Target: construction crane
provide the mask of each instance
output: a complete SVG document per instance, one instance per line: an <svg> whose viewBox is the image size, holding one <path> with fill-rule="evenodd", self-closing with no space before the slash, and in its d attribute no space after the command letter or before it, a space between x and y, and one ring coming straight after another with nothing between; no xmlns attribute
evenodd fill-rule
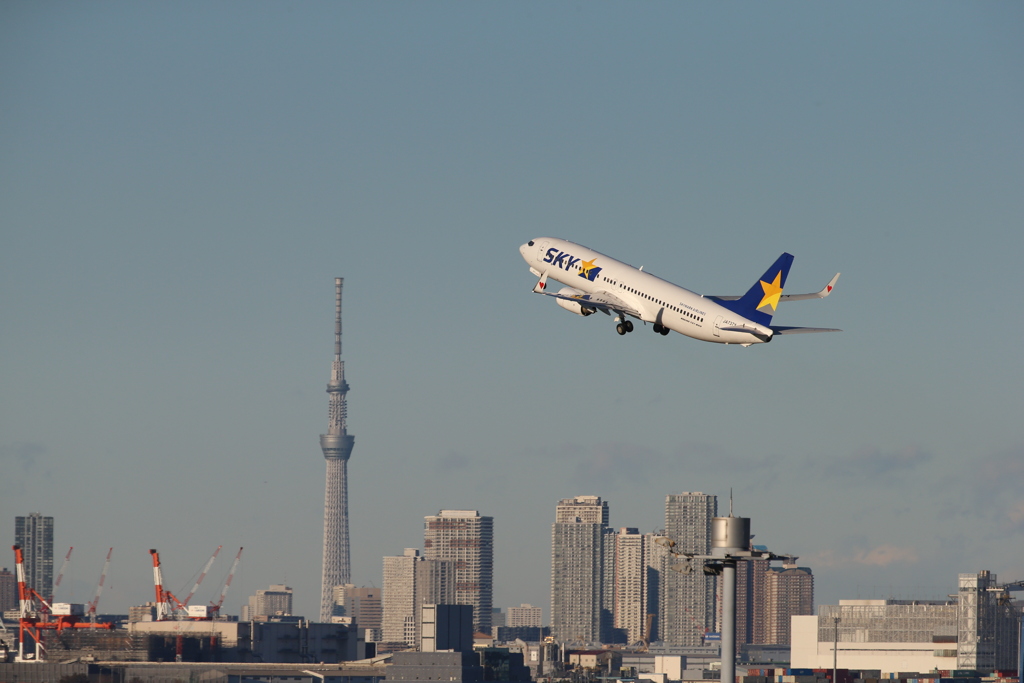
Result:
<svg viewBox="0 0 1024 683"><path fill-rule="evenodd" d="M240 547L226 580L222 588L218 601L215 603L211 602L209 606L209 614L210 618L220 615L220 610L224 602L227 593L240 561L243 549L244 548Z"/></svg>
<svg viewBox="0 0 1024 683"><path fill-rule="evenodd" d="M52 591L48 601L52 604L54 600L55 593L61 582L67 567L73 550L73 546L69 548L69 549L65 557L57 577L52 587Z"/></svg>
<svg viewBox="0 0 1024 683"><path fill-rule="evenodd" d="M189 603L198 588L216 559L223 546L218 546L213 554L204 567L196 582L184 600L183 605L186 608L187 614L190 618L207 618L209 609L205 606L195 606L189 607Z"/></svg>
<svg viewBox="0 0 1024 683"><path fill-rule="evenodd" d="M154 575L157 609L157 620L190 618L195 619L208 619L208 608L204 606L195 606L189 607L189 602L208 572L222 547L218 546L212 557L207 562L198 579L184 601L179 600L173 593L163 587L162 571L158 553L156 549L150 549L149 551L153 559Z"/></svg>
<svg viewBox="0 0 1024 683"><path fill-rule="evenodd" d="M19 598L19 628L18 661L33 659L40 661L45 659L45 645L42 637L43 631L50 630L60 632L66 629L93 628L113 629L113 623L97 624L79 621L84 614L84 606L80 604L60 603L49 603L37 592L27 585L23 551L19 545L14 545L15 561ZM26 635L34 641L33 653L26 655L25 648ZM56 618L51 621L51 616Z"/></svg>
<svg viewBox="0 0 1024 683"><path fill-rule="evenodd" d="M88 604L87 609L87 613L91 623L96 623L96 610L104 585L111 558L113 548L111 547L108 551L98 585L93 598Z"/></svg>
<svg viewBox="0 0 1024 683"><path fill-rule="evenodd" d="M998 593L997 600L997 605L1009 605L1011 601L1010 591L1024 591L1024 581L1018 581L992 587L987 591Z"/></svg>

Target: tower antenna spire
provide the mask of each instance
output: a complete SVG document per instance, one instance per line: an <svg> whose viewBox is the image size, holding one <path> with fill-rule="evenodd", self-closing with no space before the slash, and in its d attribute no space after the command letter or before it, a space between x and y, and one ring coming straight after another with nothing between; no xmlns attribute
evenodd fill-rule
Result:
<svg viewBox="0 0 1024 683"><path fill-rule="evenodd" d="M341 313L343 278L335 278L335 327L334 356L330 380L326 386L329 397L329 421L327 433L320 436L320 442L326 464L322 585L320 622L329 621L333 611L333 587L350 582L350 559L347 491L347 465L354 443L354 436L347 433L347 392L349 388L344 376L344 363L341 359L342 346L341 339L342 332Z"/></svg>
<svg viewBox="0 0 1024 683"><path fill-rule="evenodd" d="M335 325L335 360L340 362L342 351L342 296L343 278L335 278L336 294L335 310L336 314Z"/></svg>

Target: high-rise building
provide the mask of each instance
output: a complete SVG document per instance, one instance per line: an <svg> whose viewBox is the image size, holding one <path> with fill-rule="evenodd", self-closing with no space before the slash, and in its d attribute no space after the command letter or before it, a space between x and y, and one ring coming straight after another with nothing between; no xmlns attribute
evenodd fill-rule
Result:
<svg viewBox="0 0 1024 683"><path fill-rule="evenodd" d="M362 629L380 629L382 616L382 589L375 587L358 587L353 584L344 584L335 587L333 592L335 608L334 612L336 616L345 616L354 618L358 627Z"/></svg>
<svg viewBox="0 0 1024 683"><path fill-rule="evenodd" d="M757 643L764 644L765 623L765 573L768 569L769 564L767 560L754 559L738 562L736 570L735 623L735 641L737 645ZM716 592L716 630L721 631L723 627L723 598L724 582L718 581Z"/></svg>
<svg viewBox="0 0 1024 683"><path fill-rule="evenodd" d="M647 633L648 613L653 626L654 612L657 608L657 602L651 605L649 575L653 569L649 566L649 552L653 542L653 536L639 533L637 529L623 527L613 537L614 550L613 581L613 611L614 627L623 631L627 642L631 644L644 640Z"/></svg>
<svg viewBox="0 0 1024 683"><path fill-rule="evenodd" d="M54 517L45 517L39 513L33 513L26 516L16 516L15 543L21 547L23 552L26 584L45 599L50 599L53 592L54 536Z"/></svg>
<svg viewBox="0 0 1024 683"><path fill-rule="evenodd" d="M493 517L483 516L476 510L441 510L437 515L425 517L424 554L427 559L453 561L455 568L455 598L452 604L472 605L474 609L474 628L479 632L490 633L493 587Z"/></svg>
<svg viewBox="0 0 1024 683"><path fill-rule="evenodd" d="M679 646L694 646L703 644L703 635L715 627L715 579L703 572L704 561L693 560L690 572L666 571L662 573L662 589L659 598L659 637L668 644ZM698 492L667 495L665 533L675 544L674 551L683 553L710 554L712 519L717 515L717 496Z"/></svg>
<svg viewBox="0 0 1024 683"><path fill-rule="evenodd" d="M383 561L383 591L381 629L381 640L388 643L405 643L411 647L417 647L420 639L421 607L425 604L454 604L456 577L455 564L450 561L429 559L421 555L417 549L406 548L402 556L385 557Z"/></svg>
<svg viewBox="0 0 1024 683"><path fill-rule="evenodd" d="M552 527L551 632L556 639L566 641L594 642L602 640L610 620L602 613L606 598L605 543L608 527L608 504L598 496L579 496L561 500L556 507L556 520Z"/></svg>
<svg viewBox="0 0 1024 683"><path fill-rule="evenodd" d="M737 644L754 643L761 644L766 643L766 611L767 605L765 593L767 572L769 568L769 560L756 559L738 563L737 572L738 581L737 608ZM740 593L740 568L744 571L742 577L742 600ZM741 614L743 631L740 630Z"/></svg>
<svg viewBox="0 0 1024 683"><path fill-rule="evenodd" d="M542 608L533 606L525 603L517 607L511 607L507 609L506 624L509 627L540 627L543 625L542 618Z"/></svg>
<svg viewBox="0 0 1024 683"><path fill-rule="evenodd" d="M19 607L19 601L17 589L17 580L15 574L4 567L0 572L0 613L9 610L15 609Z"/></svg>
<svg viewBox="0 0 1024 683"><path fill-rule="evenodd" d="M271 584L268 589L258 589L255 595L250 596L244 617L248 620L277 616L291 616L293 607L293 588L280 584Z"/></svg>
<svg viewBox="0 0 1024 683"><path fill-rule="evenodd" d="M782 568L769 568L764 575L765 607L765 637L767 643L791 645L791 617L795 615L814 615L814 580L810 569L792 564L784 564Z"/></svg>
<svg viewBox="0 0 1024 683"><path fill-rule="evenodd" d="M335 278L336 310L334 356L330 380L327 386L329 397L329 423L327 433L320 436L320 442L326 465L322 580L320 622L329 621L333 610L333 587L350 582L350 561L347 482L347 465L354 443L354 436L347 433L347 393L349 386L345 379L341 338L342 334L341 309L343 278Z"/></svg>
<svg viewBox="0 0 1024 683"><path fill-rule="evenodd" d="M417 600L416 589L416 563L422 560L418 550L410 548L405 550L403 555L384 557L383 562L382 640L391 643L403 642L411 646L417 642L415 621L419 621L416 612L421 601Z"/></svg>

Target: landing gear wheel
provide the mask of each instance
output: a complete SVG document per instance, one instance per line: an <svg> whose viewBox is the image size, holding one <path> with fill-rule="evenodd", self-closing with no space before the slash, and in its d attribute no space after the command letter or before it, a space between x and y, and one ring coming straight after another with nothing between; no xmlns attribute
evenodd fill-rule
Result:
<svg viewBox="0 0 1024 683"><path fill-rule="evenodd" d="M661 334L664 336L667 336L671 330L668 328L663 326L661 330Z"/></svg>
<svg viewBox="0 0 1024 683"><path fill-rule="evenodd" d="M627 330L624 323L620 323L618 324L617 324L615 329L619 335L625 335L627 332Z"/></svg>
<svg viewBox="0 0 1024 683"><path fill-rule="evenodd" d="M655 323L653 327L654 332L657 333L663 333L663 326L659 323Z"/></svg>
<svg viewBox="0 0 1024 683"><path fill-rule="evenodd" d="M626 327L625 328L626 332L632 332L634 328L634 327L631 321L627 320L622 324Z"/></svg>

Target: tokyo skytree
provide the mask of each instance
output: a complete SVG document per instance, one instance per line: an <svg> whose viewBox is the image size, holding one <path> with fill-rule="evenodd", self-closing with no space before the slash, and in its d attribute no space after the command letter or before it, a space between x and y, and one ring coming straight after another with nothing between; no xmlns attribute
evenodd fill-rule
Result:
<svg viewBox="0 0 1024 683"><path fill-rule="evenodd" d="M333 586L350 583L350 557L348 511L347 465L354 443L354 436L347 434L347 410L346 395L349 387L344 377L344 363L341 359L341 310L343 278L335 278L336 296L335 344L331 375L327 388L329 399L329 423L327 433L320 436L320 443L326 462L322 586L320 622L329 622L333 609Z"/></svg>

